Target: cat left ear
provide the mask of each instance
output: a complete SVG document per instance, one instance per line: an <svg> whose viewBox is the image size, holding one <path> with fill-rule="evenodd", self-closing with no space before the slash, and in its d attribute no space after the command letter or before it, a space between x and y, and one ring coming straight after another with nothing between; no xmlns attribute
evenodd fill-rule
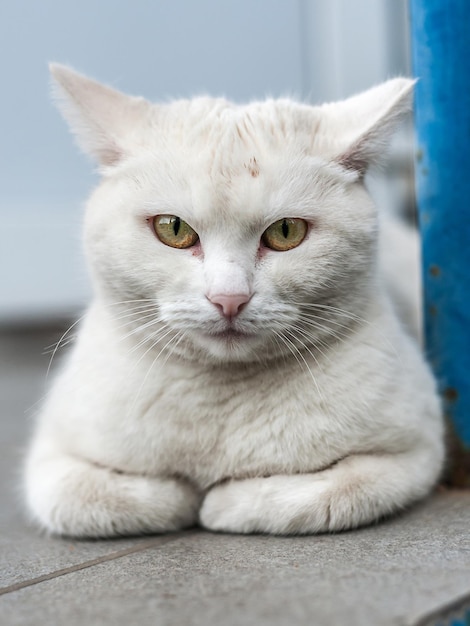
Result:
<svg viewBox="0 0 470 626"><path fill-rule="evenodd" d="M334 160L346 169L354 171L362 177L370 164L379 162L383 157L391 137L399 124L412 108L412 92L415 81L410 79L402 78L397 78L388 81L359 94L337 103L328 104L321 107L326 115L324 119L329 130L334 132L340 148L337 152Z"/></svg>
<svg viewBox="0 0 470 626"><path fill-rule="evenodd" d="M82 75L65 66L50 63L50 71L57 87L55 92L60 110L75 134L80 147L87 153L93 156L102 166L110 166L118 163L132 151L133 138L152 105L144 99L131 97Z"/></svg>

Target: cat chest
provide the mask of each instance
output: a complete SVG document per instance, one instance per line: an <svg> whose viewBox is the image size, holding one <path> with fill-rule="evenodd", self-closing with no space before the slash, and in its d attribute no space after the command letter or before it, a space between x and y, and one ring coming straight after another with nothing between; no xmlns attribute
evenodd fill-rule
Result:
<svg viewBox="0 0 470 626"><path fill-rule="evenodd" d="M140 413L136 412L133 419L122 420L118 428L105 426L94 440L97 444L95 454L102 457L102 462L125 471L158 475L181 475L196 483L202 488L229 477L242 477L311 471L325 467L338 458L339 452L332 443L331 424L315 405L314 398L309 402L298 402L294 393L272 395L270 388L245 385L208 386L189 389L175 388L158 393L152 400L148 398Z"/></svg>

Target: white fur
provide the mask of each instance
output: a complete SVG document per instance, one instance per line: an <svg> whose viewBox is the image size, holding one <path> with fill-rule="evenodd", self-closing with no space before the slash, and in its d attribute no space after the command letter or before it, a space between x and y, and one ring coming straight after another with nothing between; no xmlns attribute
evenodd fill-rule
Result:
<svg viewBox="0 0 470 626"><path fill-rule="evenodd" d="M203 98L158 106L132 99L57 65L52 69L65 99L64 110L84 147L99 159L104 179L91 198L86 212L85 239L96 295L79 331L78 339L43 408L26 465L26 498L33 516L46 530L78 537L175 530L199 522L208 529L236 532L306 533L344 529L371 522L424 496L437 480L443 461L441 410L433 379L415 342L399 324L377 261L377 214L361 182L367 162L379 157L396 121L409 106L410 80L396 79L345 102L314 108L284 100L237 106L226 101ZM310 223L308 236L296 249L277 253L260 245L261 234L270 224L283 217L301 217ZM149 220L157 214L176 214L189 223L201 237L198 246L181 250L163 245L151 230ZM207 295L248 293L251 298L230 327L247 336L223 336L230 325Z"/></svg>

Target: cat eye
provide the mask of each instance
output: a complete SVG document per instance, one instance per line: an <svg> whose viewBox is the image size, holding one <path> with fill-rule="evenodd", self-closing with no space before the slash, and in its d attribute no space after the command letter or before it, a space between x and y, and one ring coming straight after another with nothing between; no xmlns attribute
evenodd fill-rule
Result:
<svg viewBox="0 0 470 626"><path fill-rule="evenodd" d="M188 248L196 244L199 239L198 234L187 223L177 216L171 215L158 215L153 218L153 226L155 233L162 243L171 247L181 249Z"/></svg>
<svg viewBox="0 0 470 626"><path fill-rule="evenodd" d="M262 236L262 242L269 248L276 251L286 251L297 247L304 239L307 233L308 228L306 220L298 218L283 218L274 223L266 229Z"/></svg>

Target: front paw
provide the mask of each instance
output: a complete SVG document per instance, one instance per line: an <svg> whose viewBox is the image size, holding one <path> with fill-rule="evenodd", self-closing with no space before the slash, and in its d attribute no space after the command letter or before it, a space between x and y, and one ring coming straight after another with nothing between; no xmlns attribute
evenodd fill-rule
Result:
<svg viewBox="0 0 470 626"><path fill-rule="evenodd" d="M264 478L257 478L231 481L214 487L206 495L199 513L199 523L209 530L236 533L249 533L258 532L283 535L313 533L330 530L331 485L325 472L291 476L276 475Z"/></svg>
<svg viewBox="0 0 470 626"><path fill-rule="evenodd" d="M259 514L258 510L262 500L263 484L263 479L253 479L239 481L235 480L215 486L206 495L199 513L199 521L202 526L213 531L237 533L250 533L263 530L260 526Z"/></svg>

